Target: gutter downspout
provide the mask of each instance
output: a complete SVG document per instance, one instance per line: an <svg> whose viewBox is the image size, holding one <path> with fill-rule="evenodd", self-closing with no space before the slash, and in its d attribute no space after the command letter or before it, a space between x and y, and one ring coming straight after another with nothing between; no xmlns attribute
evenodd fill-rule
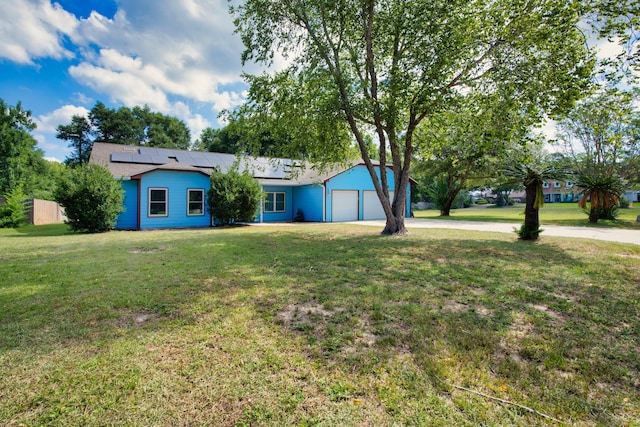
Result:
<svg viewBox="0 0 640 427"><path fill-rule="evenodd" d="M322 221L323 223L326 222L326 190L326 183L325 181L322 185L322 189L323 189L322 193L323 197L323 202Z"/></svg>
<svg viewBox="0 0 640 427"><path fill-rule="evenodd" d="M138 179L137 188L138 186L137 209L137 230L141 230L141 179Z"/></svg>
<svg viewBox="0 0 640 427"><path fill-rule="evenodd" d="M262 185L260 186L261 190L260 205L260 209L259 222L262 223L263 223L263 217L264 199L264 186Z"/></svg>

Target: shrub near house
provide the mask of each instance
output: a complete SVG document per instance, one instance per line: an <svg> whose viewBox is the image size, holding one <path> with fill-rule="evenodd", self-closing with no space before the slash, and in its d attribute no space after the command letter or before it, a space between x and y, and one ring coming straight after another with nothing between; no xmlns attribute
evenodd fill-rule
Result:
<svg viewBox="0 0 640 427"><path fill-rule="evenodd" d="M243 222L252 221L255 217L259 207L261 194L259 185L248 172L240 173L233 167L227 174L215 171L210 175L211 187L208 192L208 197L207 202L209 211L213 218L223 224L232 224L238 222Z"/></svg>
<svg viewBox="0 0 640 427"><path fill-rule="evenodd" d="M70 169L66 175L61 179L54 193L54 197L59 204L64 207L67 218L66 223L75 231L100 232L114 228L118 216L123 210L123 191L120 184L105 167L94 164L90 164Z"/></svg>

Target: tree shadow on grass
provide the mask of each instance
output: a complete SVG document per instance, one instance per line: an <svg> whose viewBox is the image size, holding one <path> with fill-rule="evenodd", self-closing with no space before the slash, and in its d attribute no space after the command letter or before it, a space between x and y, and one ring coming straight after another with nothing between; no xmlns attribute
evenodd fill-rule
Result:
<svg viewBox="0 0 640 427"><path fill-rule="evenodd" d="M24 225L13 229L17 234L10 234L2 236L4 238L8 238L39 237L49 237L64 236L78 234L74 232L65 224L49 224L45 225Z"/></svg>
<svg viewBox="0 0 640 427"><path fill-rule="evenodd" d="M140 337L159 331L190 330L215 309L220 322L233 311L249 305L269 327L282 330L284 338L299 336L306 342L304 357L358 375L375 375L398 355L406 355L417 368L417 373L443 394L450 393L453 380L472 384L481 377L480 386L510 384L517 399L538 401L556 414L567 401L576 406L577 417L595 417L601 422L607 422L608 399L596 400L571 387L571 382L618 382L624 390L633 388L624 372L638 372L630 350L634 342L625 329L611 337L602 324L629 323L632 330L640 328L633 295L620 295L616 283L586 283L595 267L553 244L520 242L506 238L448 238L427 230L402 238L373 235L370 229L315 228L274 231L247 229L168 233L163 241L150 232L132 243L122 238L93 257L92 269L82 274L82 261L73 254L56 257L57 269L78 271L77 280L69 277L58 286L29 290L27 285L19 297L0 296L0 305L7 308L0 318L0 351L21 350L39 355L72 343L108 343L130 333ZM148 236L155 239L146 246L164 250L129 252ZM33 278L52 273L33 263ZM612 340L607 347L594 348L596 341ZM558 404L544 396L559 394ZM598 373L588 376L589 367L594 367Z"/></svg>
<svg viewBox="0 0 640 427"><path fill-rule="evenodd" d="M254 302L265 316L288 330L307 337L310 357L357 372L364 370L376 372L376 365L408 351L436 389L449 391L452 376L459 381L474 381L474 375L489 378L495 385L508 382L518 388L515 397L544 401L544 394L562 393L565 399L555 403L548 400L543 404L555 413L563 412L562 405L570 404L579 407L578 416L593 416L600 422L610 421L611 399L591 398L585 390L576 390L574 382L597 382L634 389L628 371L639 371L632 355L638 343L630 337L609 336L602 323L605 319L610 323L634 321L636 308L611 283L585 284L590 267L555 246L495 240L446 240L383 239L368 236L298 243L299 253L287 263L283 254L279 255L278 273L287 277L286 292L263 294ZM599 374L581 376L585 365L593 367ZM599 345L604 340L616 340L615 349ZM620 314L620 318L610 318L613 311ZM311 259L299 254L314 254ZM314 262L316 267L304 270ZM627 363L619 361L632 357Z"/></svg>

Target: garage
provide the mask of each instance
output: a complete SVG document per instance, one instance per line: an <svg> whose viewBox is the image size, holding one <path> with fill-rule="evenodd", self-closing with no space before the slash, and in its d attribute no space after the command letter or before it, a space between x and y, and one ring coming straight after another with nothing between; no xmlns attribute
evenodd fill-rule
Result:
<svg viewBox="0 0 640 427"><path fill-rule="evenodd" d="M358 220L358 190L333 190L331 194L332 196L332 205L331 209L333 222L350 221L354 221Z"/></svg>
<svg viewBox="0 0 640 427"><path fill-rule="evenodd" d="M363 197L363 219L368 220L385 219L386 217L380 201L375 191L365 190ZM390 199L393 200L394 192L390 190L389 195Z"/></svg>

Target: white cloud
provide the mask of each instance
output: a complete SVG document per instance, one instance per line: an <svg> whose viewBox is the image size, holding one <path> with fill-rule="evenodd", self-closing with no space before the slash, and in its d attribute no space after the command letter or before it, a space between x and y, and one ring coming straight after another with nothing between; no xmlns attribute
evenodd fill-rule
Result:
<svg viewBox="0 0 640 427"><path fill-rule="evenodd" d="M64 47L62 41L64 36L73 33L78 24L74 15L67 12L57 3L52 4L46 0L33 1L21 0L2 0L0 4L0 49L0 57L22 64L34 64L34 59L39 58L50 57L56 59L71 58L75 55Z"/></svg>
<svg viewBox="0 0 640 427"><path fill-rule="evenodd" d="M234 28L225 0L206 1L192 0L125 0L119 3L119 8L112 20L93 11L87 19L81 19L71 38L80 48L82 55L79 63L69 67L69 73L78 82L109 98L110 102L130 107L147 104L154 111L174 115L186 122L195 140L204 127L210 126L211 121L199 114L192 113L187 106L192 102L208 105L213 119L223 109L233 108L243 103L246 97L246 87L241 78L240 53L243 47L239 37L233 34Z"/></svg>
<svg viewBox="0 0 640 427"><path fill-rule="evenodd" d="M40 115L33 119L37 126L33 132L33 136L38 142L38 146L46 152L48 160L63 161L71 152L67 142L56 138L56 130L57 126L70 123L72 116L77 115L86 117L90 111L83 106L65 105L48 114Z"/></svg>
<svg viewBox="0 0 640 427"><path fill-rule="evenodd" d="M86 117L90 111L85 108L86 107L70 105L65 105L45 115L40 115L33 120L36 123L37 127L35 132L40 133L55 133L58 125L70 124L72 116L77 115Z"/></svg>
<svg viewBox="0 0 640 427"><path fill-rule="evenodd" d="M35 59L48 57L66 62L69 75L88 90L81 89L69 94L66 102L84 105L89 108L97 100L128 107L148 105L152 110L177 117L187 123L194 141L205 127L218 124L217 115L221 110L233 108L243 103L246 98L246 87L241 77L243 69L239 58L244 46L235 31L226 0L118 0L116 13L110 18L93 11L85 18L78 18L50 0L0 0L0 59L7 58L11 61L33 65ZM61 149L66 154L65 142L55 140L55 126L68 122L73 114L87 113L86 108L67 105L38 118L38 139L43 147L51 146L59 160ZM256 65L247 65L244 70L250 72L259 72Z"/></svg>

